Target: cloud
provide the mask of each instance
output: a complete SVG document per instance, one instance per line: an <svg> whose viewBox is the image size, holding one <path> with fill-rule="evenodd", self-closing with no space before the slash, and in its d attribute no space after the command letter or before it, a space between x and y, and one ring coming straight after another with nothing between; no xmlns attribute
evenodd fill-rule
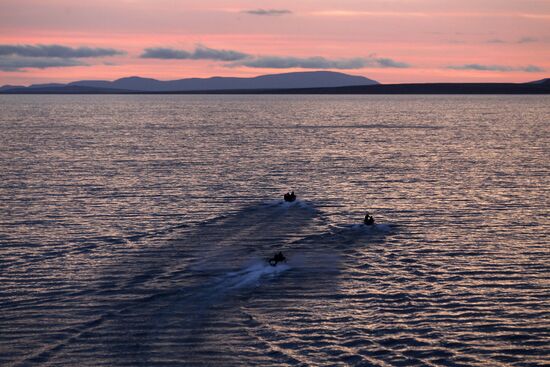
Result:
<svg viewBox="0 0 550 367"><path fill-rule="evenodd" d="M146 48L140 56L142 58L166 59L191 59L191 53L187 51L181 50L177 50L169 48Z"/></svg>
<svg viewBox="0 0 550 367"><path fill-rule="evenodd" d="M230 66L244 66L254 68L271 68L280 69L293 68L316 69L356 69L364 67L365 63L364 59L360 58L330 60L323 57L310 57L306 58L292 57L266 56L260 56L231 64Z"/></svg>
<svg viewBox="0 0 550 367"><path fill-rule="evenodd" d="M0 70L5 71L18 71L29 68L41 69L57 67L87 66L87 64L79 60L81 58L94 58L121 55L125 54L124 51L108 48L99 48L83 47L73 48L61 45L18 45L0 44Z"/></svg>
<svg viewBox="0 0 550 367"><path fill-rule="evenodd" d="M495 38L497 39L491 39L486 42L488 43L499 43L497 44L512 43L522 44L538 42L540 40L539 39L532 37L526 36L520 38L516 41L515 42L511 41L506 41L501 39Z"/></svg>
<svg viewBox="0 0 550 367"><path fill-rule="evenodd" d="M373 57L365 58L333 59L328 59L320 56L308 57L303 58L299 57L263 56L259 56L254 58L248 59L231 64L228 66L245 66L255 68L274 68L278 69L293 68L316 69L358 69L366 67L391 68L406 68L410 66L405 63L396 61L388 58L377 58Z"/></svg>
<svg viewBox="0 0 550 367"><path fill-rule="evenodd" d="M380 58L375 55L371 55L367 58L358 57L354 58L330 59L319 56L305 57L283 56L257 56L233 50L214 49L199 45L192 51L172 49L173 48L146 48L140 57L147 58L171 60L175 59L180 60L204 60L227 61L226 67L234 67L243 66L253 68L267 68L282 69L293 68L316 69L357 69L366 67L387 68L406 68L410 65L388 58Z"/></svg>
<svg viewBox="0 0 550 367"><path fill-rule="evenodd" d="M520 44L529 43L537 42L538 40L538 39L531 37L522 37L516 42Z"/></svg>
<svg viewBox="0 0 550 367"><path fill-rule="evenodd" d="M230 61L234 61L244 59L250 57L250 55L241 52L229 50L218 50L202 46L197 46L194 51L179 50L168 48L146 48L140 57L142 58L165 59L178 59L207 60Z"/></svg>
<svg viewBox="0 0 550 367"><path fill-rule="evenodd" d="M204 59L226 61L231 61L240 60L249 57L249 55L245 53L240 52L231 50L218 50L209 48L202 46L198 46L195 50L192 55L194 59Z"/></svg>
<svg viewBox="0 0 550 367"><path fill-rule="evenodd" d="M372 59L371 59L374 63L376 65L383 68L408 68L411 66L408 64L403 62L399 62L389 58L374 58Z"/></svg>
<svg viewBox="0 0 550 367"><path fill-rule="evenodd" d="M527 66L522 68L523 70L521 71L530 72L543 72L546 70L544 69L534 65L529 65Z"/></svg>
<svg viewBox="0 0 550 367"><path fill-rule="evenodd" d="M9 72L20 71L27 68L34 68L41 69L59 67L88 66L84 63L82 61L70 58L28 57L11 56L9 57L0 57L0 70Z"/></svg>
<svg viewBox="0 0 550 367"><path fill-rule="evenodd" d="M516 67L501 65L494 65L472 64L466 64L464 65L455 65L447 66L447 69L460 70L468 70L487 71L510 72L518 71L527 72L542 72L546 70L534 65L531 65Z"/></svg>
<svg viewBox="0 0 550 367"><path fill-rule="evenodd" d="M124 53L126 52L110 48L101 48L81 47L75 48L59 45L14 45L0 44L0 56L40 57L45 58L87 58L113 56L126 54Z"/></svg>
<svg viewBox="0 0 550 367"><path fill-rule="evenodd" d="M280 16L285 15L292 14L292 11L285 9L256 9L252 10L245 10L241 12L254 15L267 16Z"/></svg>

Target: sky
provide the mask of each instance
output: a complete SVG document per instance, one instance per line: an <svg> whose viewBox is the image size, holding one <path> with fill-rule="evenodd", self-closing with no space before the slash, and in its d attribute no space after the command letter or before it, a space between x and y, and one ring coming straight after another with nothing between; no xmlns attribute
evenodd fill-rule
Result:
<svg viewBox="0 0 550 367"><path fill-rule="evenodd" d="M93 79L108 80L137 75L163 80L171 80L191 77L236 76L243 77L297 71L329 70L364 76L385 83L446 82L523 82L550 77L550 0L331 0L229 1L207 0L195 1L173 0L0 0L0 84L20 85Z"/></svg>

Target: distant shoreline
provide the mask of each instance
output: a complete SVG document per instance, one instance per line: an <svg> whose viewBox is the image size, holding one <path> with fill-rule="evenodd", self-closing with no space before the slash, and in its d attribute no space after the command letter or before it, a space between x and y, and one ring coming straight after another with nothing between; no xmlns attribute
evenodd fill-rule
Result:
<svg viewBox="0 0 550 367"><path fill-rule="evenodd" d="M360 76L330 71L309 71L264 75L246 78L233 77L189 78L165 81L135 76L125 77L113 81L103 80L83 80L71 82L67 84L55 83L20 86L7 85L0 87L0 93L5 94L550 94L550 78L524 83L496 83L492 82L474 83L418 83L382 84L375 80Z"/></svg>
<svg viewBox="0 0 550 367"><path fill-rule="evenodd" d="M16 88L0 91L0 94L118 94L208 94L274 94L278 95L291 94L310 94L314 95L325 94L352 94L356 95L367 94L457 94L470 94L474 95L487 94L550 94L550 84L510 83L418 83L416 84L384 84L357 86L298 88L260 89L228 89L206 90L158 91L125 90L110 88L101 88L78 86L71 86L36 88Z"/></svg>

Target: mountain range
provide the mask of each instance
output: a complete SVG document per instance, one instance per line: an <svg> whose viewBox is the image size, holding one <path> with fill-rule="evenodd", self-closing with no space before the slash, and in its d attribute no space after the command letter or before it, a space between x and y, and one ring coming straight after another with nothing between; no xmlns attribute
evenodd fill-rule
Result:
<svg viewBox="0 0 550 367"><path fill-rule="evenodd" d="M266 75L248 78L228 77L193 78L165 81L134 76L118 79L114 81L96 80L87 80L77 81L66 84L53 83L47 84L36 84L25 88L32 89L48 89L73 87L68 90L80 90L74 87L96 88L101 90L112 89L124 91L157 92L192 91L225 90L272 89L307 88L332 87L359 85L372 85L380 83L362 76L355 76L342 73L325 71L316 71L314 72L300 72ZM2 86L0 90L20 89L26 87L18 86Z"/></svg>
<svg viewBox="0 0 550 367"><path fill-rule="evenodd" d="M63 84L59 83L35 84L27 87L6 85L0 88L0 94L137 94L141 93L170 94L189 94L193 93L208 94L359 94L550 94L550 78L524 83L425 83L403 84L381 84L374 80L361 76L355 76L337 72L323 71L299 72L266 75L248 78L228 77L193 78L165 81L134 76L118 79L114 81L96 80L84 80Z"/></svg>

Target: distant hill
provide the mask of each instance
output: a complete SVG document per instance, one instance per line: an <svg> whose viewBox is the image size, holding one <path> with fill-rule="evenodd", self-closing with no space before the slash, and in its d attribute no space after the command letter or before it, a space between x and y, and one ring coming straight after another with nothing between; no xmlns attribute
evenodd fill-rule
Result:
<svg viewBox="0 0 550 367"><path fill-rule="evenodd" d="M142 92L203 91L213 90L274 89L303 88L316 88L361 85L374 85L380 83L362 76L355 76L337 72L325 71L314 71L312 72L298 72L266 75L248 78L227 77L193 78L165 81L135 76L123 78L114 81L96 80L85 80L77 81L66 84L53 83L47 84L36 84L28 87L14 86L3 86L0 91L5 91L16 87L18 93L24 93L22 89L34 89L28 93L37 93L37 91L58 90L65 93L78 90L66 87L75 87L98 88L102 91L109 89Z"/></svg>
<svg viewBox="0 0 550 367"><path fill-rule="evenodd" d="M550 78L546 78L541 80L533 81L526 84L529 84L546 85L550 85Z"/></svg>
<svg viewBox="0 0 550 367"><path fill-rule="evenodd" d="M312 88L290 89L271 91L257 91L258 94L264 93L281 94L389 94L430 94L435 95L440 94L444 95L459 94L486 94L550 94L550 83L533 84L529 83L418 83L416 84L382 84L376 85L354 86L323 88ZM245 90L239 93L247 93Z"/></svg>
<svg viewBox="0 0 550 367"><path fill-rule="evenodd" d="M44 84L33 84L28 87L29 88L52 88L63 87L67 84L57 83L48 83Z"/></svg>
<svg viewBox="0 0 550 367"><path fill-rule="evenodd" d="M0 94L124 94L137 93L134 91L109 88L89 87L84 86L66 85L52 87L36 85L28 87L16 87L3 90L0 87Z"/></svg>
<svg viewBox="0 0 550 367"><path fill-rule="evenodd" d="M427 83L405 84L380 84L373 80L360 76L354 76L341 73L324 71L316 71L267 75L249 78L214 77L210 78L196 78L166 81L137 77L124 78L113 81L79 81L66 84L59 84L55 83L34 85L28 87L6 86L0 88L0 93L5 94L141 94L147 93L164 94L550 94L550 79L544 79L537 81L525 83Z"/></svg>
<svg viewBox="0 0 550 367"><path fill-rule="evenodd" d="M0 87L0 92L6 90L18 88L26 88L23 86L7 85L5 85Z"/></svg>
<svg viewBox="0 0 550 367"><path fill-rule="evenodd" d="M68 85L80 86L156 92L171 91L191 91L242 89L273 89L330 87L356 85L371 85L380 83L361 76L354 76L342 73L326 71L316 71L314 72L301 72L266 75L249 78L226 77L192 78L169 81L160 81L155 79L136 77L123 78L113 81L77 81Z"/></svg>

